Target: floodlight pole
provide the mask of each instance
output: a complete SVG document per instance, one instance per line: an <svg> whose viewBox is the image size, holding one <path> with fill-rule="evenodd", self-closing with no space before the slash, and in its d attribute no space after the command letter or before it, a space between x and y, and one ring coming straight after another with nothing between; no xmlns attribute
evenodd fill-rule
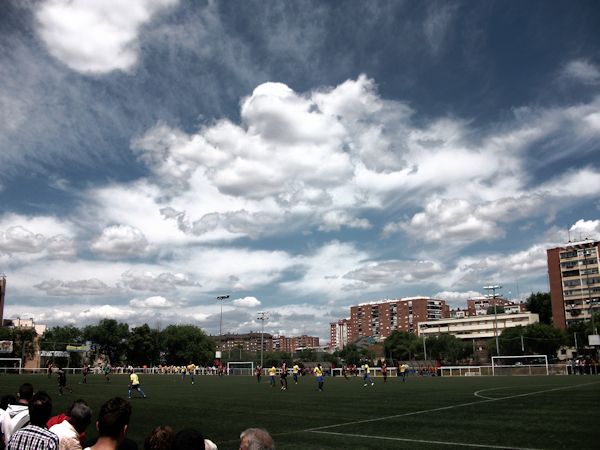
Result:
<svg viewBox="0 0 600 450"><path fill-rule="evenodd" d="M499 285L491 285L489 286L484 286L484 289L488 291L492 291L492 295L486 295L487 298L492 298L494 305L494 332L497 354L497 356L500 356L499 345L498 331L497 316L497 306L496 297L497 299L496 291L503 287Z"/></svg>
<svg viewBox="0 0 600 450"><path fill-rule="evenodd" d="M220 318L219 339L220 349L222 352L222 344L223 346L222 337L222 316L223 310L222 305L223 307L223 301L229 298L229 295L220 295L215 298L220 301L221 306L220 307Z"/></svg>
<svg viewBox="0 0 600 450"><path fill-rule="evenodd" d="M261 329L261 342L260 357L260 361L261 371L263 367L263 361L264 339L264 322L269 319L268 313L266 312L259 312L258 315L257 320L259 320L262 322Z"/></svg>

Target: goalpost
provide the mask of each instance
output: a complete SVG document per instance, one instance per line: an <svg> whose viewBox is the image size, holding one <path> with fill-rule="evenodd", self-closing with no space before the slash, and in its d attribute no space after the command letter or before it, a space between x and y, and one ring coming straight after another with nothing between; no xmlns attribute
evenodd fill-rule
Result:
<svg viewBox="0 0 600 450"><path fill-rule="evenodd" d="M0 358L0 373L13 373L22 374L22 362L20 358Z"/></svg>
<svg viewBox="0 0 600 450"><path fill-rule="evenodd" d="M549 375L549 369L547 355L512 355L508 356L492 356L492 375Z"/></svg>
<svg viewBox="0 0 600 450"><path fill-rule="evenodd" d="M227 362L227 373L230 375L254 375L254 362Z"/></svg>

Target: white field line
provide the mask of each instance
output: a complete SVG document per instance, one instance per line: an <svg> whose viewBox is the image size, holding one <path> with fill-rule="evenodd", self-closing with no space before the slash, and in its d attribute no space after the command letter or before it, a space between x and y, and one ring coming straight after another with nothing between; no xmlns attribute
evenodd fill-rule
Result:
<svg viewBox="0 0 600 450"><path fill-rule="evenodd" d="M510 386L506 387L501 387L486 389L481 390L474 392L474 396L480 398L484 399L489 400L495 399L497 397L490 397L483 395L480 394L483 392L487 392L511 388L513 386Z"/></svg>
<svg viewBox="0 0 600 450"><path fill-rule="evenodd" d="M475 444L444 441L426 440L390 437L343 433L326 431L311 431L314 433L333 435L337 435L347 437L352 437L374 439L397 441L415 443L419 443L434 444L448 446L470 447L512 450L539 450L534 448L512 447L482 444Z"/></svg>
<svg viewBox="0 0 600 450"><path fill-rule="evenodd" d="M557 391L579 387L596 384L600 384L600 380L595 382L587 383L537 391L527 393L495 398L491 398L487 399L469 402L459 404L424 410L415 411L394 415L377 418L367 419L318 427L302 430L305 432L315 432L331 428L334 428L351 425L366 423L381 421L397 418L434 412L454 409L469 406L481 404L522 397L549 392Z"/></svg>

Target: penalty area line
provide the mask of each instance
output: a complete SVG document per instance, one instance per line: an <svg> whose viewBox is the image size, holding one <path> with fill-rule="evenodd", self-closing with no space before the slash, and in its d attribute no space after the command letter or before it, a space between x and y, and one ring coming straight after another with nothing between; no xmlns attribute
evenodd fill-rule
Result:
<svg viewBox="0 0 600 450"><path fill-rule="evenodd" d="M566 386L514 395L495 398L490 398L474 401L458 404L423 410L407 412L405 413L394 415L348 422L329 425L302 430L305 432L313 432L345 426L382 421L397 418L428 413L454 409L469 406L482 404L522 397L544 393L586 386L600 383L600 381L595 381L595 382Z"/></svg>
<svg viewBox="0 0 600 450"><path fill-rule="evenodd" d="M313 430L312 433L343 436L346 437L351 437L386 440L414 443L422 443L447 446L471 447L478 448L502 449L511 450L541 450L539 449L524 447L511 447L504 445L473 444L468 443L444 441L428 440L392 437L345 433L326 431L321 431Z"/></svg>

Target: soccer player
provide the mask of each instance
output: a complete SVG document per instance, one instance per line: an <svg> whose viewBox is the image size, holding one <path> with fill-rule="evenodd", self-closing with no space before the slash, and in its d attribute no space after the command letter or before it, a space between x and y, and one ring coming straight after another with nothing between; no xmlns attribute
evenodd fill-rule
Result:
<svg viewBox="0 0 600 450"><path fill-rule="evenodd" d="M83 378L82 382L83 384L87 384L87 377L89 373L89 365L87 364L85 364L82 371Z"/></svg>
<svg viewBox="0 0 600 450"><path fill-rule="evenodd" d="M269 379L271 387L275 387L275 377L277 373L277 370L273 364L272 366L268 371L269 376L270 380Z"/></svg>
<svg viewBox="0 0 600 450"><path fill-rule="evenodd" d="M132 370L130 374L130 379L128 389L128 398L131 399L132 397L131 395L133 390L137 391L143 397L141 398L146 398L146 396L140 384L138 375Z"/></svg>
<svg viewBox="0 0 600 450"><path fill-rule="evenodd" d="M67 384L66 373L62 367L59 367L57 372L58 376L58 381L59 395L63 396L63 389L68 391L71 393L73 392L71 387L67 386Z"/></svg>
<svg viewBox="0 0 600 450"><path fill-rule="evenodd" d="M402 382L405 382L406 380L407 371L408 367L406 364L402 363L400 366L400 374L402 378Z"/></svg>
<svg viewBox="0 0 600 450"><path fill-rule="evenodd" d="M320 363L312 370L317 378L318 385L318 389L319 391L323 391L324 379L323 374L323 370Z"/></svg>
<svg viewBox="0 0 600 450"><path fill-rule="evenodd" d="M384 360L381 365L381 370L384 382L384 383L388 383L387 382L388 369L386 364Z"/></svg>
<svg viewBox="0 0 600 450"><path fill-rule="evenodd" d="M103 368L103 372L107 383L110 383L110 375L111 369L109 364L107 363L106 363Z"/></svg>
<svg viewBox="0 0 600 450"><path fill-rule="evenodd" d="M293 377L295 384L298 384L298 377L300 369L298 365L299 364L294 364L293 368L292 369L293 373Z"/></svg>
<svg viewBox="0 0 600 450"><path fill-rule="evenodd" d="M257 382L260 383L261 381L262 369L261 365L257 365L256 369L255 370L255 374L257 378Z"/></svg>
<svg viewBox="0 0 600 450"><path fill-rule="evenodd" d="M342 374L347 381L348 379L348 368L346 364L344 364L341 370Z"/></svg>
<svg viewBox="0 0 600 450"><path fill-rule="evenodd" d="M375 385L370 376L370 370L371 370L367 362L363 366L364 373L363 375L364 385L362 386L366 386L370 383L371 386Z"/></svg>
<svg viewBox="0 0 600 450"><path fill-rule="evenodd" d="M287 378L288 373L287 372L287 365L285 361L282 361L280 368L280 376L281 390L287 390L288 385Z"/></svg>
<svg viewBox="0 0 600 450"><path fill-rule="evenodd" d="M196 368L195 364L193 364L190 360L190 363L185 367L184 368L182 372L182 380L185 380L186 373L190 375L191 380L191 384L194 384L194 376Z"/></svg>

